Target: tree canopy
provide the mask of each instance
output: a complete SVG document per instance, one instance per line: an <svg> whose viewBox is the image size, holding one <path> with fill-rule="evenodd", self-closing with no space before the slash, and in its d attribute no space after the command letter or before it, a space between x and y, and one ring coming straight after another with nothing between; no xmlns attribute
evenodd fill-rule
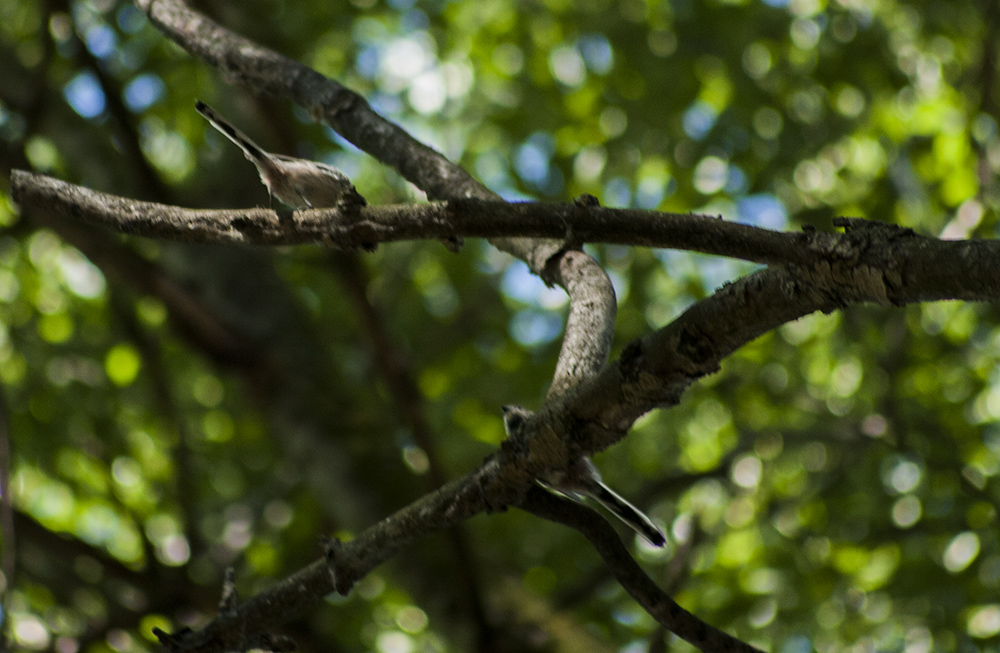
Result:
<svg viewBox="0 0 1000 653"><path fill-rule="evenodd" d="M1000 314L995 242L1000 201L997 73L1000 7L993 1L727 0L388 0L318 1L7 0L0 10L0 465L3 626L11 647L59 653L211 648L188 637L212 624L260 625L246 647L319 651L650 651L749 646L777 652L996 650L1000 643ZM273 212L252 164L194 111L203 99L269 151L329 163L345 172L369 204L355 211ZM667 546L654 548L622 525L531 483L539 464L591 452L606 482L665 529ZM505 438L501 405L539 409L527 444ZM693 634L701 621L737 639Z"/></svg>

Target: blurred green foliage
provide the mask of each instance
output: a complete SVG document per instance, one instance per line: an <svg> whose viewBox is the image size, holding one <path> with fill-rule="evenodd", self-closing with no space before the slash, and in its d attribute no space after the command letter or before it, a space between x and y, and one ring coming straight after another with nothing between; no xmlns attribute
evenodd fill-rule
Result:
<svg viewBox="0 0 1000 653"><path fill-rule="evenodd" d="M471 241L455 256L435 242L395 244L358 257L303 247L270 251L154 243L83 230L45 215L19 215L4 187L0 202L0 375L9 410L18 574L4 580L9 635L19 648L72 652L153 650L152 628L203 624L213 616L224 568L234 564L242 596L253 595L320 555L319 535L350 537L447 479L471 470L503 438L500 404L537 405L552 375L566 298L484 243ZM503 197L566 200L586 191L606 205L702 212L776 229L829 228L835 215L857 215L951 238L996 237L1000 148L997 127L998 6L987 1L658 0L356 0L352 2L210 1L195 6L224 25L353 87L381 113L462 165ZM609 483L647 509L670 533L665 551L634 545L643 564L685 607L712 624L771 651L986 651L1000 647L1000 428L1000 330L993 306L943 303L896 309L857 307L788 324L742 349L670 411L647 415L623 443L597 458ZM29 168L108 192L196 207L261 206L267 198L251 166L192 110L195 97L210 102L268 149L327 161L344 169L372 204L422 200L421 192L296 109L237 88L163 38L133 5L117 0L9 0L0 4L0 134L4 169ZM288 627L303 650L438 651L512 640L542 650L643 650L662 634L607 573L579 535L516 511L472 520L463 528L470 559L458 562L452 537L430 537ZM587 245L614 280L621 308L615 349L661 325L752 266L690 253Z"/></svg>

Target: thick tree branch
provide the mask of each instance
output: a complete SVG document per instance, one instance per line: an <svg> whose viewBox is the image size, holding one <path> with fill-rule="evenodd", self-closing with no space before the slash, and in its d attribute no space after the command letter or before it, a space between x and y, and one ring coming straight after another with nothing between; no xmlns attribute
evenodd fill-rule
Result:
<svg viewBox="0 0 1000 653"><path fill-rule="evenodd" d="M597 373L607 362L614 334L613 327L617 313L617 300L612 283L605 270L594 263L593 259L582 251L570 250L553 260L554 276L565 289L573 301L567 320L564 338L551 384L546 396L547 400L560 397L574 386Z"/></svg>

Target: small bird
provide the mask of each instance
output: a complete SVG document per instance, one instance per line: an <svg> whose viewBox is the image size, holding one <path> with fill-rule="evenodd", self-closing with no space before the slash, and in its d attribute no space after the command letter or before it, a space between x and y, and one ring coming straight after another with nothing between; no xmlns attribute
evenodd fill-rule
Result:
<svg viewBox="0 0 1000 653"><path fill-rule="evenodd" d="M664 546L666 541L664 533L653 521L625 499L613 491L603 483L600 473L588 456L581 456L565 469L547 478L536 479L542 486L579 501L585 496L595 500L653 545L659 547ZM519 442L524 440L521 430L533 413L522 407L505 404L502 408L507 437Z"/></svg>
<svg viewBox="0 0 1000 653"><path fill-rule="evenodd" d="M268 190L270 203L275 198L294 209L335 207L343 203L350 203L357 207L366 205L364 198L358 193L349 179L343 172L329 165L304 159L268 153L262 149L243 133L223 118L204 102L196 101L196 109L214 127L239 147L258 170L261 180Z"/></svg>

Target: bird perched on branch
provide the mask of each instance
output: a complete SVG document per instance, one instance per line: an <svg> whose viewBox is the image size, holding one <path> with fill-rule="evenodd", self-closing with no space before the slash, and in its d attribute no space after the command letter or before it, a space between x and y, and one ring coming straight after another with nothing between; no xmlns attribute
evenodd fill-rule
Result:
<svg viewBox="0 0 1000 653"><path fill-rule="evenodd" d="M599 472L588 456L581 456L564 469L552 474L545 478L536 479L542 486L581 502L584 496L594 499L654 546L663 547L666 541L664 533L652 520L634 506L603 483ZM533 413L520 406L507 405L502 407L505 429L508 437L520 442L524 439L523 426Z"/></svg>
<svg viewBox="0 0 1000 653"><path fill-rule="evenodd" d="M196 109L214 127L239 147L258 170L261 180L268 190L270 202L275 198L294 209L334 207L346 203L357 207L366 205L364 198L358 193L349 179L343 172L329 165L304 159L268 153L258 146L252 140L203 102L197 100Z"/></svg>

